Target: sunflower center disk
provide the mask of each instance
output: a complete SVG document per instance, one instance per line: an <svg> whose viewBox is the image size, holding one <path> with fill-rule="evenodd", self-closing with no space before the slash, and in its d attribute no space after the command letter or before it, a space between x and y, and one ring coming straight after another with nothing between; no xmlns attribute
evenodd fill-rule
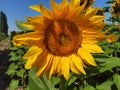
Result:
<svg viewBox="0 0 120 90"><path fill-rule="evenodd" d="M48 51L53 54L59 56L67 56L73 53L77 52L77 50L81 45L82 40L81 33L79 29L75 23L68 20L65 20L59 19L55 21L49 26L48 26L45 33L46 33L45 38L45 44Z"/></svg>
<svg viewBox="0 0 120 90"><path fill-rule="evenodd" d="M62 47L66 47L70 45L71 41L70 37L69 36L69 35L62 33L61 32L58 36L58 41L59 45L64 46Z"/></svg>

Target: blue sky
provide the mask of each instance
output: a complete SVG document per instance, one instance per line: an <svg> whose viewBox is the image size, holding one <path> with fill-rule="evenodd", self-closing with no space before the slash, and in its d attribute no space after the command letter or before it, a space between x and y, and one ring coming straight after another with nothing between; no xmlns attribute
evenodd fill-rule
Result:
<svg viewBox="0 0 120 90"><path fill-rule="evenodd" d="M32 16L39 15L39 13L33 10L32 10L29 8L27 8L31 5L39 4L41 1L42 3L45 7L50 8L50 0L1 0L0 5L0 11L2 11L6 14L8 22L9 28L9 32L14 30L18 30L18 29L15 24L15 20L25 20L25 16ZM106 6L105 2L108 0L95 0L94 6L97 6L102 7ZM56 2L60 2L62 0L55 0Z"/></svg>

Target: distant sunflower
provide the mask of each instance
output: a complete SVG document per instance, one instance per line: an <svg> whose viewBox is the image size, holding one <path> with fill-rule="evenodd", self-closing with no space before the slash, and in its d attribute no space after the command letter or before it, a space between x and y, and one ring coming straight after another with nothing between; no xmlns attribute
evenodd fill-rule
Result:
<svg viewBox="0 0 120 90"><path fill-rule="evenodd" d="M115 34L111 34L107 36L109 37L106 38L107 41L111 43L116 41L116 37L117 38Z"/></svg>
<svg viewBox="0 0 120 90"><path fill-rule="evenodd" d="M99 9L100 8L93 8L89 9L86 13L82 14L87 3L87 0L83 1L85 2L81 4L81 0L70 0L70 2L67 1L69 0L64 0L59 4L53 1L55 0L50 0L51 2L51 10L49 10L40 4L41 5L34 5L29 7L41 13L41 15L27 18L28 21L25 23L23 25L34 30L33 32L25 33L27 34L16 35L13 40L14 45L26 45L31 46L31 47L24 56L25 59L28 59L25 66L26 69L29 69L35 66L37 67L37 70L36 75L39 76L43 74L46 74L49 80L52 74L56 74L59 76L63 75L67 81L68 77L69 79L69 75L70 71L71 71L77 74L82 74L80 73L87 74L84 70L87 64L90 65L96 66L96 64L93 57L90 53L103 53L103 51L100 46L95 43L101 40L102 40L106 37L104 32L101 31L105 24L103 22L104 16L99 15L95 15Z"/></svg>
<svg viewBox="0 0 120 90"><path fill-rule="evenodd" d="M120 0L116 0L112 5L112 14L116 15L116 16L120 15Z"/></svg>

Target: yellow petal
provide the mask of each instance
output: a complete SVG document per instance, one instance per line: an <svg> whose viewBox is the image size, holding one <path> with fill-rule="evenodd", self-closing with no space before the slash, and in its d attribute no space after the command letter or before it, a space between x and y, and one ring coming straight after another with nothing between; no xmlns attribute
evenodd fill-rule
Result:
<svg viewBox="0 0 120 90"><path fill-rule="evenodd" d="M65 6L63 9L62 7L61 14L61 18L66 18L67 20L67 17L70 11L69 5Z"/></svg>
<svg viewBox="0 0 120 90"><path fill-rule="evenodd" d="M51 58L49 63L50 65L49 69L50 68L48 71L49 72L48 77L48 79L50 79L53 73L54 75L56 72L58 63L56 61L55 57L52 57L52 60Z"/></svg>
<svg viewBox="0 0 120 90"><path fill-rule="evenodd" d="M96 64L92 55L88 52L82 48L79 48L78 52L78 56L79 54L80 56L83 60L83 62L84 60L86 64L90 64L91 65L96 66Z"/></svg>
<svg viewBox="0 0 120 90"><path fill-rule="evenodd" d="M68 80L69 76L69 58L67 57L62 57L61 60L61 65L62 73L66 80Z"/></svg>
<svg viewBox="0 0 120 90"><path fill-rule="evenodd" d="M43 7L41 3L40 6L40 10L42 15L46 17L51 17L52 15L50 11L46 8L44 6Z"/></svg>
<svg viewBox="0 0 120 90"><path fill-rule="evenodd" d="M73 55L70 56L71 60L71 62L72 62L74 66L72 66L71 69L71 70L75 70L75 69L76 68L77 70L75 71L72 72L76 72L78 69L79 73L80 72L84 74L86 74L86 73L83 68L83 63L81 59L82 58L80 58L77 56L73 54ZM74 67L75 67L75 68L72 68Z"/></svg>
<svg viewBox="0 0 120 90"><path fill-rule="evenodd" d="M70 6L72 9L74 5L74 9L75 8L80 6L80 0L70 0Z"/></svg>
<svg viewBox="0 0 120 90"><path fill-rule="evenodd" d="M80 7L80 0L74 0L75 4L78 4Z"/></svg>
<svg viewBox="0 0 120 90"><path fill-rule="evenodd" d="M25 69L31 69L33 65L33 64L35 61L37 57L35 57L31 59L28 59L25 65Z"/></svg>
<svg viewBox="0 0 120 90"><path fill-rule="evenodd" d="M90 18L96 14L99 9L100 8L90 8L89 10L85 15L86 18Z"/></svg>
<svg viewBox="0 0 120 90"><path fill-rule="evenodd" d="M46 25L44 24L44 18L42 16L35 16L35 17L32 17L30 18L30 21L23 23L22 26L30 28L35 31L37 28L39 30L41 29L40 27L43 27L43 26L45 27L44 25ZM43 29L42 31L44 31ZM43 24L44 24L44 25Z"/></svg>
<svg viewBox="0 0 120 90"><path fill-rule="evenodd" d="M59 6L59 7L63 8L68 5L68 0L62 0L62 1Z"/></svg>
<svg viewBox="0 0 120 90"><path fill-rule="evenodd" d="M26 69L30 69L32 65L36 60L39 55L41 54L42 50L42 49L36 46L32 46L27 52L28 53L24 53L26 54L22 57L25 59L28 59L25 66Z"/></svg>
<svg viewBox="0 0 120 90"><path fill-rule="evenodd" d="M59 6L54 0L50 0L51 6L51 8L53 12L57 12L58 8L59 10Z"/></svg>
<svg viewBox="0 0 120 90"><path fill-rule="evenodd" d="M26 17L28 20L28 22L36 22L41 23L42 20L42 23L44 19L43 16L36 16L32 17ZM24 24L24 23L23 22L23 24Z"/></svg>
<svg viewBox="0 0 120 90"><path fill-rule="evenodd" d="M38 70L37 68L37 72L36 75L39 76L45 72L46 71L48 71L45 69L50 69L46 67L50 64L51 65L51 63L50 63L52 58L51 54L46 55L45 53L45 55L41 55L42 57L41 56L39 62L36 62ZM47 56L47 57L46 58L46 56Z"/></svg>
<svg viewBox="0 0 120 90"><path fill-rule="evenodd" d="M106 38L105 33L105 32L96 31L98 32L94 31L90 31L90 29L88 29L89 31L86 30L86 32L85 30L83 36L82 34L83 40L82 44L83 42L83 44L86 43L90 42L90 44L93 42L97 42L102 40Z"/></svg>
<svg viewBox="0 0 120 90"><path fill-rule="evenodd" d="M61 59L60 58L62 57L55 56L51 57L54 59L50 60L49 65L48 64L49 70L46 72L48 72L48 76L47 74L48 79L50 79L52 75L52 74L56 74L58 72L59 75L57 76L61 76L62 74L61 63Z"/></svg>
<svg viewBox="0 0 120 90"><path fill-rule="evenodd" d="M100 46L95 43L92 42L88 43L82 43L81 47L82 45L82 48L91 53L104 53L104 52Z"/></svg>
<svg viewBox="0 0 120 90"><path fill-rule="evenodd" d="M14 37L12 43L13 41L13 44L18 46L23 44L26 45L35 45L33 44L37 43L38 39L39 41L41 37L42 38L38 32L33 32L29 33L17 35Z"/></svg>
<svg viewBox="0 0 120 90"><path fill-rule="evenodd" d="M72 4L74 4L74 0L70 0L70 4L69 2L70 7L71 7L75 6Z"/></svg>
<svg viewBox="0 0 120 90"><path fill-rule="evenodd" d="M77 74L80 74L81 73L76 67L71 59L70 59L69 63L70 61L70 68L72 71L73 72Z"/></svg>
<svg viewBox="0 0 120 90"><path fill-rule="evenodd" d="M61 14L60 17L63 18L67 18L65 17L69 14L70 10L68 2L68 0L64 0L60 3L59 7L62 8L60 10Z"/></svg>
<svg viewBox="0 0 120 90"><path fill-rule="evenodd" d="M56 56L55 60L57 61L57 71L58 75L56 76L60 77L62 75L61 62L62 57Z"/></svg>
<svg viewBox="0 0 120 90"><path fill-rule="evenodd" d="M80 4L80 0L76 0L76 1L73 0L71 3L74 3L76 5L71 4L69 5L73 5L69 7L71 12L68 14L67 18L70 19L75 19L78 18L76 17L80 15L80 14L83 10L87 2L86 0L85 2L81 7ZM74 6L76 7L73 7ZM73 2L73 1L74 1L74 2Z"/></svg>
<svg viewBox="0 0 120 90"><path fill-rule="evenodd" d="M54 65L55 71L56 72L58 73L60 69L60 67L61 61L60 63L61 58L60 60L61 57L58 56L54 56L54 60L55 66Z"/></svg>
<svg viewBox="0 0 120 90"><path fill-rule="evenodd" d="M38 56L42 51L42 49L41 48L36 46L32 46L25 54L23 57L24 59L33 58L36 56Z"/></svg>
<svg viewBox="0 0 120 90"><path fill-rule="evenodd" d="M89 19L96 22L97 21L104 21L102 20L106 17L104 16L94 16Z"/></svg>
<svg viewBox="0 0 120 90"><path fill-rule="evenodd" d="M29 33L28 33L17 35L13 38L16 40L28 40L29 39L36 40L40 39L40 35L39 32L31 32Z"/></svg>
<svg viewBox="0 0 120 90"><path fill-rule="evenodd" d="M35 28L34 24L36 23L32 24L31 22L26 22L22 24L22 26L27 27L34 30Z"/></svg>
<svg viewBox="0 0 120 90"><path fill-rule="evenodd" d="M32 5L34 6L30 6L28 7L39 12L41 12L40 9L40 5Z"/></svg>

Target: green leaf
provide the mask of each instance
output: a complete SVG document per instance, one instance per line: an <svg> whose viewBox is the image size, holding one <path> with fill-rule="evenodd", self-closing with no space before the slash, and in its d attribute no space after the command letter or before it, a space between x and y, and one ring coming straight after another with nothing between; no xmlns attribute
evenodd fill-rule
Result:
<svg viewBox="0 0 120 90"><path fill-rule="evenodd" d="M108 80L106 81L105 82L101 84L96 86L97 90L111 90L111 85L114 83L112 81Z"/></svg>
<svg viewBox="0 0 120 90"><path fill-rule="evenodd" d="M12 56L10 57L10 61L16 61L20 60L21 57L16 54L18 53L12 52L8 55Z"/></svg>
<svg viewBox="0 0 120 90"><path fill-rule="evenodd" d="M77 90L77 87L74 87L73 90Z"/></svg>
<svg viewBox="0 0 120 90"><path fill-rule="evenodd" d="M30 90L28 85L23 89L26 90Z"/></svg>
<svg viewBox="0 0 120 90"><path fill-rule="evenodd" d="M120 48L120 42L115 42L115 44L116 48Z"/></svg>
<svg viewBox="0 0 120 90"><path fill-rule="evenodd" d="M96 54L98 55L93 55L95 60L97 64L97 66L96 67L90 66L88 66L90 67L86 69L87 75L85 77L87 78L98 74L102 73L106 71L109 71L110 70L111 72L112 68L120 66L120 58L107 56L105 55L103 55L99 54L101 55Z"/></svg>
<svg viewBox="0 0 120 90"><path fill-rule="evenodd" d="M50 80L52 87L55 88L53 87L59 83L61 79L57 77L53 76L52 76Z"/></svg>
<svg viewBox="0 0 120 90"><path fill-rule="evenodd" d="M25 23L25 21L17 20L15 22L17 27L21 30L24 31L30 31L30 28L28 28L21 25L24 23Z"/></svg>
<svg viewBox="0 0 120 90"><path fill-rule="evenodd" d="M85 84L80 86L80 90L96 90L94 86L90 85L86 80L82 82Z"/></svg>
<svg viewBox="0 0 120 90"><path fill-rule="evenodd" d="M51 78L49 81L46 76L46 75L41 76L40 78L36 77L35 70L36 72L35 68L34 68L30 70L29 75L29 82L30 90L56 90L54 87L56 83L58 83L60 79L55 78Z"/></svg>
<svg viewBox="0 0 120 90"><path fill-rule="evenodd" d="M12 46L11 48L10 46L10 50L15 50L19 49L15 46Z"/></svg>
<svg viewBox="0 0 120 90"><path fill-rule="evenodd" d="M79 77L77 77L73 75L72 75L68 81L66 82L68 82L68 86L69 86Z"/></svg>
<svg viewBox="0 0 120 90"><path fill-rule="evenodd" d="M18 67L18 66L13 63L11 63L6 73L6 74L10 75L15 74L15 72Z"/></svg>
<svg viewBox="0 0 120 90"><path fill-rule="evenodd" d="M96 90L94 87L88 84L87 87L86 87L82 90Z"/></svg>
<svg viewBox="0 0 120 90"><path fill-rule="evenodd" d="M15 89L18 85L19 84L19 80L15 80L13 79L10 83L10 87L9 85L10 89L11 90L15 90Z"/></svg>
<svg viewBox="0 0 120 90"><path fill-rule="evenodd" d="M19 61L21 57L20 56L16 56L16 55L12 57L11 56L10 61Z"/></svg>
<svg viewBox="0 0 120 90"><path fill-rule="evenodd" d="M114 74L113 79L114 82L118 89L119 90L120 90L120 75L116 74Z"/></svg>
<svg viewBox="0 0 120 90"><path fill-rule="evenodd" d="M79 89L80 90L84 90L84 89L81 85Z"/></svg>
<svg viewBox="0 0 120 90"><path fill-rule="evenodd" d="M108 70L110 70L115 67L120 66L120 58L107 56L103 55L97 55L95 58L95 59L98 63L99 72L104 72Z"/></svg>
<svg viewBox="0 0 120 90"><path fill-rule="evenodd" d="M25 71L24 69L20 69L20 71L17 71L16 74L17 76L23 78Z"/></svg>
<svg viewBox="0 0 120 90"><path fill-rule="evenodd" d="M113 51L114 53L114 49L112 48L106 47L105 49L105 53L108 54L112 53Z"/></svg>

